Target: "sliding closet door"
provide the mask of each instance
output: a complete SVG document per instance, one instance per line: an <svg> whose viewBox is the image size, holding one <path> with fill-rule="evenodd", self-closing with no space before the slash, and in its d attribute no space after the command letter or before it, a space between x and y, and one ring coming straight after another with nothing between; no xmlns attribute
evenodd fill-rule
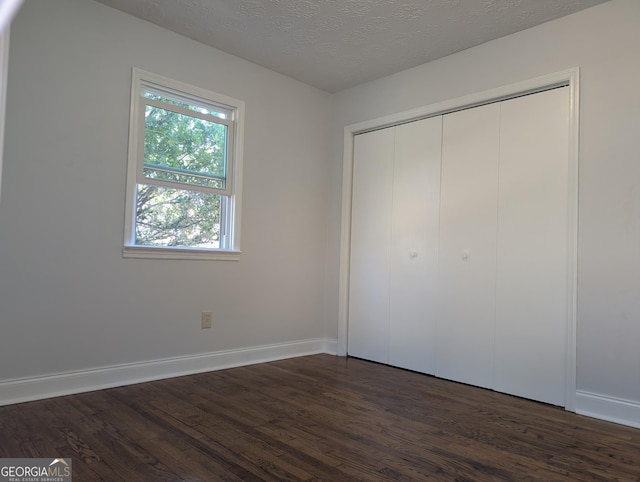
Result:
<svg viewBox="0 0 640 482"><path fill-rule="evenodd" d="M384 363L388 363L389 313L389 290L391 235L391 223L394 145L394 128L389 128L355 136L353 173L350 280L349 305L348 355Z"/></svg>
<svg viewBox="0 0 640 482"><path fill-rule="evenodd" d="M391 238L389 364L433 375L435 367L435 295L437 275L440 176L442 116L400 125L395 128L395 143L393 191L392 226Z"/></svg>
<svg viewBox="0 0 640 482"><path fill-rule="evenodd" d="M492 387L493 381L494 326L495 308L497 208L498 196L499 122L500 108L498 103L444 115L443 127L439 259L439 306L437 359L436 376L484 387Z"/></svg>
<svg viewBox="0 0 640 482"><path fill-rule="evenodd" d="M558 405L565 405L565 381L567 312L569 260L568 255L568 141L569 89L567 87L505 101L501 105L501 136L499 180L499 213L497 247L497 275L495 369L495 390Z"/></svg>

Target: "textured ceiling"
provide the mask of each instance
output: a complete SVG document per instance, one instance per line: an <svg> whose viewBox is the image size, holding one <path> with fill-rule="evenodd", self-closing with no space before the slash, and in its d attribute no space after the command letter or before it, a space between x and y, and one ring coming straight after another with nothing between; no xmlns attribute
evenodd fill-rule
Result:
<svg viewBox="0 0 640 482"><path fill-rule="evenodd" d="M334 92L415 66L601 3L607 0L96 0L103 3L239 57L243 58L329 92Z"/></svg>

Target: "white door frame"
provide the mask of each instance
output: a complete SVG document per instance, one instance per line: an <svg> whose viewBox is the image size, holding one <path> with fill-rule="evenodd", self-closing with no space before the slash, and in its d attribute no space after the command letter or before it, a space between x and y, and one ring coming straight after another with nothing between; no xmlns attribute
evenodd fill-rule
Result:
<svg viewBox="0 0 640 482"><path fill-rule="evenodd" d="M0 6L0 186L2 177L2 165L4 146L5 117L6 105L7 74L8 66L9 44L9 26L13 18L21 6L24 0L5 0Z"/></svg>
<svg viewBox="0 0 640 482"><path fill-rule="evenodd" d="M0 186L1 188L4 144L5 120L7 83L9 46L9 27L6 27L0 34Z"/></svg>
<svg viewBox="0 0 640 482"><path fill-rule="evenodd" d="M4 32L9 26L12 20L16 14L23 4L24 0L5 0L0 3L0 33Z"/></svg>
<svg viewBox="0 0 640 482"><path fill-rule="evenodd" d="M578 186L579 152L579 68L577 67L525 81L438 103L346 126L344 132L342 203L338 314L338 355L346 357L348 345L348 321L351 210L352 193L354 136L361 133L424 118L448 113L547 89L563 86L568 86L570 90L569 135L569 192L568 220L569 236L568 257L567 344L565 370L566 383L565 410L575 411L576 383L576 351L577 295Z"/></svg>

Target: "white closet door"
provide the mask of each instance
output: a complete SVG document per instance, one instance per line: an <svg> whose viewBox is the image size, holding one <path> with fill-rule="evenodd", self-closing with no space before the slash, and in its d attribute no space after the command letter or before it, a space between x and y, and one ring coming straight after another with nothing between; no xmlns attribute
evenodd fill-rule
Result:
<svg viewBox="0 0 640 482"><path fill-rule="evenodd" d="M389 364L433 375L435 368L435 312L434 308L437 273L442 117L439 116L402 125L396 127L395 143L391 248L390 294Z"/></svg>
<svg viewBox="0 0 640 482"><path fill-rule="evenodd" d="M348 355L384 363L388 363L390 253L394 144L394 127L355 136L353 176L352 206L351 250L348 337Z"/></svg>
<svg viewBox="0 0 640 482"><path fill-rule="evenodd" d="M443 119L443 129L439 261L439 310L436 376L484 387L491 387L493 383L497 212L500 104L491 104L446 115Z"/></svg>
<svg viewBox="0 0 640 482"><path fill-rule="evenodd" d="M501 148L499 178L499 202L496 317L495 368L495 386L496 390L558 405L565 406L565 382L568 270L568 147L569 89L566 87L506 101L501 104Z"/></svg>

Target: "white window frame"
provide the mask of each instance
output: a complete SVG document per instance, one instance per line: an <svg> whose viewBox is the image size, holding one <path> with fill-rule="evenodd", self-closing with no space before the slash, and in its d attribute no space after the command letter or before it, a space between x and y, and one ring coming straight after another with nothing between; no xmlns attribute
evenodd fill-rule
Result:
<svg viewBox="0 0 640 482"><path fill-rule="evenodd" d="M242 152L244 124L244 102L230 97L197 87L156 74L133 68L132 77L127 176L125 221L123 257L129 258L232 260L238 260L240 253L240 222L242 175ZM221 231L226 239L221 239L222 248L208 248L145 246L135 245L136 201L137 184L149 183L143 176L144 150L144 111L146 105L153 105L154 101L143 96L145 90L149 90L188 100L194 104L215 105L228 115L227 119L217 119L215 121L228 126L227 168L225 188L212 190L221 195ZM158 181L152 183L178 189L199 190L197 186L182 187L171 182ZM204 117L196 111L189 111L180 107L170 109L196 117Z"/></svg>

